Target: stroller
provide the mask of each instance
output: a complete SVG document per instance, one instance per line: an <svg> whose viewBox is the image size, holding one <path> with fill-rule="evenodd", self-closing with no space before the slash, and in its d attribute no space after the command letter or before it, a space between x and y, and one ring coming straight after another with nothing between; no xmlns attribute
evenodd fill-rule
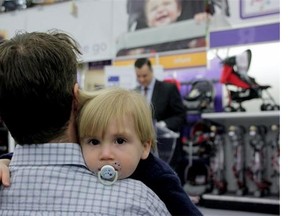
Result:
<svg viewBox="0 0 288 216"><path fill-rule="evenodd" d="M267 147L266 138L267 130L266 126L260 125L251 125L249 128L249 140L250 150L252 154L251 160L246 171L247 177L252 181L253 185L250 189L247 189L255 195L253 196L260 197L269 194L269 190L271 183L267 178L267 172L268 170L266 169L268 160L267 155Z"/></svg>
<svg viewBox="0 0 288 216"><path fill-rule="evenodd" d="M204 112L213 112L214 110L214 96L215 98L214 86L211 80L205 79L199 79L188 83L188 87L192 86L190 91L183 99L183 103L185 107L188 111L196 111L201 113Z"/></svg>
<svg viewBox="0 0 288 216"><path fill-rule="evenodd" d="M212 144L210 138L210 121L206 120L200 120L195 122L191 128L188 136L189 137L184 143L183 150L187 153L188 163L184 171L184 176L185 180L184 189L189 195L196 196L201 195L212 190L212 182L210 166L210 158L212 151Z"/></svg>
<svg viewBox="0 0 288 216"><path fill-rule="evenodd" d="M225 85L228 92L229 99L228 104L224 109L227 112L235 112L239 111L244 112L247 110L242 106L242 102L253 99L262 99L262 104L260 108L263 111L280 110L280 106L277 104L272 96L267 90L272 86L266 85L259 85L254 78L247 75L250 66L252 55L250 48L241 54L236 56L229 57L222 61L223 65L222 73L220 78L220 82ZM238 107L231 105L234 103L238 103ZM236 87L236 90L231 90L231 86ZM264 98L263 95L264 91L268 97Z"/></svg>

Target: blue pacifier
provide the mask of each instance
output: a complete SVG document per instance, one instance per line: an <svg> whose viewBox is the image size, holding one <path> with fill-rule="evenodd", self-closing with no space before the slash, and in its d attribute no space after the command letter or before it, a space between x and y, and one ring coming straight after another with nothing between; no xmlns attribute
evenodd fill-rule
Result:
<svg viewBox="0 0 288 216"><path fill-rule="evenodd" d="M109 165L104 165L98 173L98 178L102 184L107 185L111 185L116 182L116 181L118 178L118 173L113 166Z"/></svg>

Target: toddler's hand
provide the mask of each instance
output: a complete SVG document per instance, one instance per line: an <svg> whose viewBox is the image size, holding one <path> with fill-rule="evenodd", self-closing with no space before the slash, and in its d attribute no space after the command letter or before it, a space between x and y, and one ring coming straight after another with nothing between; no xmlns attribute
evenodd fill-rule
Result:
<svg viewBox="0 0 288 216"><path fill-rule="evenodd" d="M8 186L10 185L10 174L8 166L9 166L10 162L10 160L8 159L0 159L0 183L1 181L3 185L7 187Z"/></svg>

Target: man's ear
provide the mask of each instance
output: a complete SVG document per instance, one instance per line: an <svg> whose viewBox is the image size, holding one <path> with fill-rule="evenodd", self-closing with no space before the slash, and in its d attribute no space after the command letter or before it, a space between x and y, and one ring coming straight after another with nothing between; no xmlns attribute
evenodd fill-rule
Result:
<svg viewBox="0 0 288 216"><path fill-rule="evenodd" d="M151 150L152 142L151 140L147 141L143 144L143 146L144 147L141 159L146 159L148 157Z"/></svg>
<svg viewBox="0 0 288 216"><path fill-rule="evenodd" d="M77 83L75 83L73 90L73 101L74 111L78 112L79 108L79 84Z"/></svg>

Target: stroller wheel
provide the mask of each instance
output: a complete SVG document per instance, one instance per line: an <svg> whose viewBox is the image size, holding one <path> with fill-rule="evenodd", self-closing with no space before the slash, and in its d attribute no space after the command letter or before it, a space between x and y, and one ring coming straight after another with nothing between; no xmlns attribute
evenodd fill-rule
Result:
<svg viewBox="0 0 288 216"><path fill-rule="evenodd" d="M274 110L274 106L271 104L267 104L266 110L269 111Z"/></svg>
<svg viewBox="0 0 288 216"><path fill-rule="evenodd" d="M224 109L225 112L236 112L237 111L234 107L230 106L225 106Z"/></svg>
<svg viewBox="0 0 288 216"><path fill-rule="evenodd" d="M260 108L262 112L263 111L269 111L274 110L274 106L272 104L268 103L266 104L262 104Z"/></svg>
<svg viewBox="0 0 288 216"><path fill-rule="evenodd" d="M260 109L261 111L265 111L266 109L266 104L262 103L264 104L261 104Z"/></svg>
<svg viewBox="0 0 288 216"><path fill-rule="evenodd" d="M239 105L238 111L242 112L246 112L246 109L244 107L240 106Z"/></svg>
<svg viewBox="0 0 288 216"><path fill-rule="evenodd" d="M278 104L274 105L273 110L280 110L280 105L276 105Z"/></svg>

